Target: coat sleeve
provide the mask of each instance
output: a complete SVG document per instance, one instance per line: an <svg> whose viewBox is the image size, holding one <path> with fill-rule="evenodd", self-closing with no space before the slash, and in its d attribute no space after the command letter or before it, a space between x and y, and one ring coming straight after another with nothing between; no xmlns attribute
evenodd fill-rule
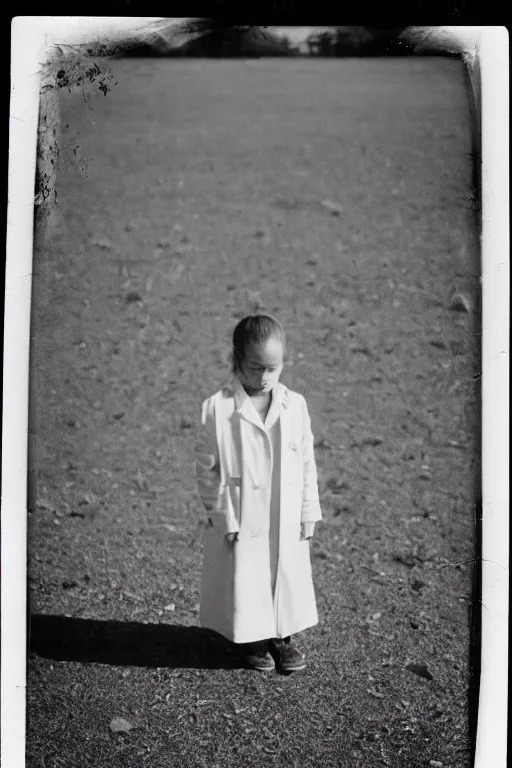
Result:
<svg viewBox="0 0 512 768"><path fill-rule="evenodd" d="M233 533L239 530L238 521L231 516L227 510L222 498L221 475L215 425L215 410L213 398L209 398L202 405L200 430L195 445L195 465L196 483L199 496L210 525L227 533Z"/></svg>
<svg viewBox="0 0 512 768"><path fill-rule="evenodd" d="M303 491L302 516L302 522L315 522L322 519L319 497L316 465L314 453L314 438L311 427L311 422L306 402L303 397L302 405L303 411L302 418L303 428L302 445L303 467Z"/></svg>

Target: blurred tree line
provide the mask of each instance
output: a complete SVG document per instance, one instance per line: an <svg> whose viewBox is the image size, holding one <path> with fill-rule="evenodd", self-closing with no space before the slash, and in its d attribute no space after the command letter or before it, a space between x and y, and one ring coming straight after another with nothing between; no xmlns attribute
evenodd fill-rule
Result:
<svg viewBox="0 0 512 768"><path fill-rule="evenodd" d="M392 56L409 55L414 52L413 46L399 38L407 27L345 26L340 26L332 29L310 34L306 41L308 49L307 55L324 57L363 56L376 56L385 55Z"/></svg>
<svg viewBox="0 0 512 768"><path fill-rule="evenodd" d="M349 57L402 56L420 53L403 33L408 29L404 26L339 26L311 32L307 39L299 44L292 42L286 35L264 27L223 27L210 30L179 46L170 45L164 34L156 33L125 50L125 55L140 56L164 56L206 58L255 57ZM426 55L430 51L421 50L421 55Z"/></svg>

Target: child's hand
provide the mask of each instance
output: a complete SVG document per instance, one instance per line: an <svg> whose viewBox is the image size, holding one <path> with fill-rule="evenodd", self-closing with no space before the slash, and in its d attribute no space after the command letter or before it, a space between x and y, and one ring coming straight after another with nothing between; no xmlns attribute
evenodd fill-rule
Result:
<svg viewBox="0 0 512 768"><path fill-rule="evenodd" d="M228 533L227 535L226 533L226 538L228 542L228 543L233 544L237 541L238 541L238 533Z"/></svg>
<svg viewBox="0 0 512 768"><path fill-rule="evenodd" d="M304 540L310 539L314 536L315 522L304 522L301 527L302 528L301 537Z"/></svg>

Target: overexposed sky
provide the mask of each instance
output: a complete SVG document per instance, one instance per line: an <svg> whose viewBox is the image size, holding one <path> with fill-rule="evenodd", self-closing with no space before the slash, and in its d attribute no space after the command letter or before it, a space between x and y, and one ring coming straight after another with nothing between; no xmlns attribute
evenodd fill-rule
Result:
<svg viewBox="0 0 512 768"><path fill-rule="evenodd" d="M281 26L279 27L271 27L269 28L279 34L283 34L293 42L297 44L305 41L310 34L315 31L327 30L333 28L327 26L323 27L315 26Z"/></svg>

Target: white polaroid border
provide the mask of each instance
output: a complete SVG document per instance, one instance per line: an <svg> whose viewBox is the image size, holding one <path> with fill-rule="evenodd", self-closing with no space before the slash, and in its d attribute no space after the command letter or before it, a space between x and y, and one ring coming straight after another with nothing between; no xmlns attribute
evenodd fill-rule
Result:
<svg viewBox="0 0 512 768"><path fill-rule="evenodd" d="M475 768L505 768L507 760L509 541L509 363L510 273L509 171L509 47L508 30L504 27L484 27L481 32L478 59L481 81L482 156L482 470L482 560L481 669Z"/></svg>
<svg viewBox="0 0 512 768"><path fill-rule="evenodd" d="M32 17L14 17L11 35L11 87L6 278L5 297L2 462L1 704L1 762L10 768L25 766L25 736L27 603L27 463L30 325L35 176L41 66L48 51L58 44L75 45L108 37L136 34L143 25L163 17ZM482 526L482 653L475 768L505 768L507 755L509 511L509 244L508 141L509 131L508 94L509 68L508 33L505 27L431 28L435 35L444 30L468 52L467 64L474 92L477 118L482 122L482 261L483 301L482 386L483 513ZM180 24L187 19L168 20Z"/></svg>

